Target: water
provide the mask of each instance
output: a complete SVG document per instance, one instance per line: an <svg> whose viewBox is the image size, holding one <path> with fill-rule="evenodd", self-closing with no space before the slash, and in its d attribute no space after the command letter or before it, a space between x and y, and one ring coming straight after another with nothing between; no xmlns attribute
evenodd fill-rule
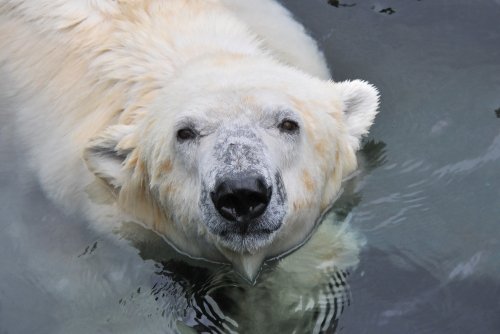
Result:
<svg viewBox="0 0 500 334"><path fill-rule="evenodd" d="M190 261L178 255L160 239L135 225L129 225L113 242L88 229L78 217L66 216L48 201L25 169L18 145L10 136L11 129L3 119L0 124L0 333L158 333L208 331L218 327L225 331L258 332L303 332L315 327L317 319L330 318L330 332L353 333L500 333L500 311L500 119L495 112L500 106L500 0L340 1L337 8L321 0L288 0L284 2L309 29L324 49L336 80L363 78L376 85L382 93L382 108L361 155L364 161L361 174L347 184L344 194L321 229L305 247L281 261L266 265L256 286L250 286L226 267Z"/></svg>

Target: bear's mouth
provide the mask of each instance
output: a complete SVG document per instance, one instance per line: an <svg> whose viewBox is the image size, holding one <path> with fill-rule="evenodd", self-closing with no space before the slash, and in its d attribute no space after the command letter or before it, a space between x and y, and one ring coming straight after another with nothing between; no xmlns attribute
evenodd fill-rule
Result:
<svg viewBox="0 0 500 334"><path fill-rule="evenodd" d="M273 228L248 227L248 226L243 229L239 226L233 226L219 230L217 234L220 243L223 247L235 252L242 253L252 253L260 249L269 244L273 241L277 231L280 229L280 226Z"/></svg>
<svg viewBox="0 0 500 334"><path fill-rule="evenodd" d="M279 229L279 227L275 228L261 228L253 231L249 231L249 224L241 224L241 226L237 226L233 229L225 229L216 234L222 238L230 238L234 235L238 235L242 238L263 237L270 235L275 232Z"/></svg>
<svg viewBox="0 0 500 334"><path fill-rule="evenodd" d="M272 214L272 210L266 210L264 214L254 219L238 220L230 220L226 219L221 215L217 214L210 220L216 224L209 224L209 231L217 236L220 243L223 247L240 253L254 252L268 245L273 241L275 236L282 226L281 218Z"/></svg>
<svg viewBox="0 0 500 334"><path fill-rule="evenodd" d="M251 172L232 174L225 173L216 178L215 184L210 187L203 183L200 201L200 207L202 214L202 219L207 228L209 233L215 236L221 246L234 252L243 253L254 252L267 246L271 243L282 226L284 217L287 211L286 204L286 195L280 173L276 173L274 178L266 177L261 173L252 170Z"/></svg>

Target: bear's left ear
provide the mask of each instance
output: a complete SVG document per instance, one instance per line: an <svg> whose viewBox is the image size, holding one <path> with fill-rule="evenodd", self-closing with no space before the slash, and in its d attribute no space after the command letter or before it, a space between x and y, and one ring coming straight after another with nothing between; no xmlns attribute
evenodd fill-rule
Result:
<svg viewBox="0 0 500 334"><path fill-rule="evenodd" d="M344 117L350 142L354 149L358 150L361 138L368 133L369 128L373 123L375 117L378 112L379 100L379 94L377 89L372 85L364 81L358 80L347 81L336 83L336 87L340 95L344 105Z"/></svg>
<svg viewBox="0 0 500 334"><path fill-rule="evenodd" d="M129 125L114 125L106 129L103 133L91 140L89 144L84 150L83 157L89 170L105 182L114 189L120 189L124 182L128 172L124 170L123 164L128 156L132 149L129 144L127 138L133 134L133 126Z"/></svg>

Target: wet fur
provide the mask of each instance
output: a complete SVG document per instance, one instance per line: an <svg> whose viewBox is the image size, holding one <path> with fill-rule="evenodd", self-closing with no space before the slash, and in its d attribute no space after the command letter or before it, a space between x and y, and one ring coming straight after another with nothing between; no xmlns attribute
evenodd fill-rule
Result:
<svg viewBox="0 0 500 334"><path fill-rule="evenodd" d="M378 97L375 87L360 81L336 83L326 80L329 76L323 57L314 42L280 5L271 1L202 0L69 0L4 0L0 6L0 61L2 78L10 84L19 133L29 150L29 161L48 195L69 210L85 212L96 228L106 230L118 227L122 221L135 220L165 236L181 250L193 256L231 262L249 277L254 276L264 258L275 256L299 244L311 231L317 218L337 195L342 179L356 168L355 152L359 147L360 138L367 133L377 111ZM205 222L199 204L204 184L213 184L204 168L218 169L211 144L224 126L250 129L266 142L266 171L271 179L278 172L287 193L286 203L273 205L286 211L277 231L265 240L250 241L240 249L224 244ZM295 141L273 135L272 129L264 126L269 118L276 117L284 110L289 110L300 120L301 136ZM194 120L207 129L216 126L198 145L183 149L175 142L176 127L187 120Z"/></svg>

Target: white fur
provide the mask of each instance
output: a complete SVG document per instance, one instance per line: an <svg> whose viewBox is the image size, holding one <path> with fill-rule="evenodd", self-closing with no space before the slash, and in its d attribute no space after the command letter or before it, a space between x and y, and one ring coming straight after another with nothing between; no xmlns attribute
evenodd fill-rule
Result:
<svg viewBox="0 0 500 334"><path fill-rule="evenodd" d="M254 277L264 258L278 255L303 241L311 231L317 218L336 196L342 179L356 167L354 152L359 146L360 137L366 134L377 112L378 94L374 87L362 81L335 83L326 80L328 72L323 56L314 42L284 8L272 1L202 0L4 0L0 5L0 62L3 78L12 88L17 124L22 139L28 146L31 166L37 171L41 184L49 195L68 209L84 211L94 225L101 229L108 229L128 220L138 221L164 235L180 249L194 256L221 261L229 260L249 277ZM252 243L246 251L238 252L226 248L218 237L208 231L201 218L197 204L200 198L202 162L220 126L233 126L252 126L266 144L268 164L281 173L288 194L286 215L281 229L263 244ZM180 152L175 143L175 125L189 117L194 118L208 132L198 146ZM301 120L300 139L288 142L272 126L265 128L267 116L282 109L292 111Z"/></svg>

